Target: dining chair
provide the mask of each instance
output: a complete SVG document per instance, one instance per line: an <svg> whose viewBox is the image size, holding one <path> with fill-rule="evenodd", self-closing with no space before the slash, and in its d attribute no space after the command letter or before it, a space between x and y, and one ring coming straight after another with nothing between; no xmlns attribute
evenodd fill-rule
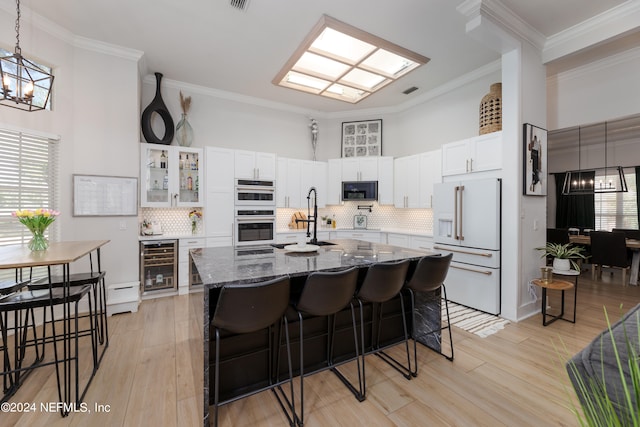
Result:
<svg viewBox="0 0 640 427"><path fill-rule="evenodd" d="M624 232L595 231L590 233L591 247L592 279L601 278L602 272L602 267L612 267L622 269L622 281L624 287L628 284L627 272L629 272L631 264L627 254L626 237Z"/></svg>

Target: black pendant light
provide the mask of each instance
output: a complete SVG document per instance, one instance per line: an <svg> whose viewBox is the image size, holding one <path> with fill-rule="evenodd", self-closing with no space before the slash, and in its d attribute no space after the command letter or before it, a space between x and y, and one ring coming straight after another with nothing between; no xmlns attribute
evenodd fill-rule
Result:
<svg viewBox="0 0 640 427"><path fill-rule="evenodd" d="M0 57L0 105L3 105L27 111L37 111L45 109L48 103L54 78L52 74L40 66L22 56L19 44L20 16L20 1L17 0L17 15L15 27L16 31L16 44L14 54L9 56Z"/></svg>
<svg viewBox="0 0 640 427"><path fill-rule="evenodd" d="M604 122L604 167L582 170L580 162L581 156L581 130L579 126L578 131L578 170L568 171L565 174L562 195L578 195L602 193L628 192L628 189L622 166L608 166L608 133L607 122Z"/></svg>

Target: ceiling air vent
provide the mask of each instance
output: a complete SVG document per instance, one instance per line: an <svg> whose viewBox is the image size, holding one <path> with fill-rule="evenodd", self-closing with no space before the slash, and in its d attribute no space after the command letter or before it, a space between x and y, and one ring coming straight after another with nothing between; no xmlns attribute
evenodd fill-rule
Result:
<svg viewBox="0 0 640 427"><path fill-rule="evenodd" d="M245 11L248 7L249 0L230 0L230 5L234 8L235 8L239 10Z"/></svg>
<svg viewBox="0 0 640 427"><path fill-rule="evenodd" d="M407 95L417 90L419 88L414 86L409 88L404 91L402 92Z"/></svg>

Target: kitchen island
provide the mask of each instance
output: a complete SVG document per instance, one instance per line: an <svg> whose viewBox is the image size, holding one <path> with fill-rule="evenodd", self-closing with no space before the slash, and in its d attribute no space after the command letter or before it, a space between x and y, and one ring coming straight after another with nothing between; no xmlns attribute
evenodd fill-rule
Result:
<svg viewBox="0 0 640 427"><path fill-rule="evenodd" d="M335 271L354 266L359 268L359 283L363 280L368 266L374 263L407 259L411 261L410 275L420 257L434 253L394 246L349 239L336 239L312 252L295 252L270 246L226 247L195 249L190 253L204 286L204 425L209 426L209 408L211 404L209 392L213 363L209 356L213 354L210 327L210 322L221 287L228 284L241 284L261 282L286 275L290 277L292 297L300 293L308 274L315 271ZM269 337L267 330L240 336L223 335L222 341L220 389L221 401L264 387L272 381L283 378L270 378L269 360L276 360L275 354L269 354ZM383 306L382 312L383 320L379 332L372 320L378 316L377 308L370 305L364 305L365 329L369 337L379 333L383 344L390 345L402 341L403 335L401 305L397 298ZM440 349L440 336L420 334L440 327L440 290L434 292L415 296L419 314L415 325L411 325L411 317L407 316L408 323L416 332L419 341L436 350ZM305 320L305 374L326 368L326 348L327 318L322 317ZM339 362L356 359L348 308L336 316L336 339L334 357ZM297 316L291 316L289 324L295 373L299 368L296 364ZM282 357L278 372L286 372L286 359ZM365 351L371 351L371 338L365 341ZM284 350L276 348L274 352L280 351L284 356Z"/></svg>

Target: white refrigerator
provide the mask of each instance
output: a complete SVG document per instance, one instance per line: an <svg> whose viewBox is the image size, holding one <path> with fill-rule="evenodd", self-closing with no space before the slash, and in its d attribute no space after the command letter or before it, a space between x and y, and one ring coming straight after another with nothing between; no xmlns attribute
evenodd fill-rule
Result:
<svg viewBox="0 0 640 427"><path fill-rule="evenodd" d="M444 254L453 253L452 262L445 283L448 300L486 312L494 314L500 314L501 273L501 180L492 178L434 184L433 214L434 226L434 250Z"/></svg>

